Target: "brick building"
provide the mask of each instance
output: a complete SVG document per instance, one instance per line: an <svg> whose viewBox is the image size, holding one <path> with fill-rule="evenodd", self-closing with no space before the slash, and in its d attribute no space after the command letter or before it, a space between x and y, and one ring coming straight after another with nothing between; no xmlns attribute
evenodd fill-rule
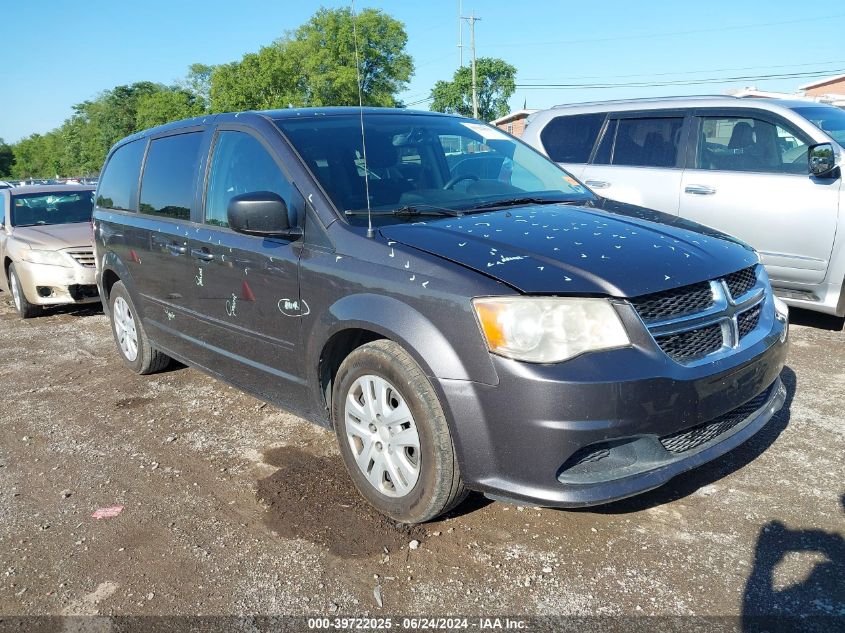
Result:
<svg viewBox="0 0 845 633"><path fill-rule="evenodd" d="M840 95L845 97L845 74L822 79L798 87L806 96L817 97L832 95Z"/></svg>
<svg viewBox="0 0 845 633"><path fill-rule="evenodd" d="M510 113L500 118L494 120L489 123L516 137L520 137L523 133L528 116L538 110L533 109L522 109Z"/></svg>

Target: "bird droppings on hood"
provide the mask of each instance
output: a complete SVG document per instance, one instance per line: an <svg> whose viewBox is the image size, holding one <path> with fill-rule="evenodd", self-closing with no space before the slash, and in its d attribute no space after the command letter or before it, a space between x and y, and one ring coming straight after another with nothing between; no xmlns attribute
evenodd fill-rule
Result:
<svg viewBox="0 0 845 633"><path fill-rule="evenodd" d="M386 240L402 243L483 272L523 292L554 292L562 289L560 276L537 275L553 267L571 279L565 291L626 297L667 289L666 280L676 287L736 271L756 262L753 252L727 237L704 235L692 226L638 220L626 215L588 208L561 205L551 208L543 205L536 213L515 213L499 210L479 214L470 220L429 220L423 226L405 223L387 225L379 230ZM601 263L601 275L589 268L593 260ZM723 247L716 256L711 244L715 240ZM578 231L576 239L568 238L568 231ZM515 232L517 223L530 224Z"/></svg>

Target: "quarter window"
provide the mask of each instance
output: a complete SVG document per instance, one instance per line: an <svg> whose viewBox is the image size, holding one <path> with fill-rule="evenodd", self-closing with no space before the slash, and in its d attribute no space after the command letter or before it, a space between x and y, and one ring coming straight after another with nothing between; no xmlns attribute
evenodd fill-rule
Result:
<svg viewBox="0 0 845 633"><path fill-rule="evenodd" d="M98 206L105 208L135 211L131 204L133 195L137 187L141 164L146 146L146 140L136 140L122 146L115 150L107 164L100 180L96 202Z"/></svg>
<svg viewBox="0 0 845 633"><path fill-rule="evenodd" d="M247 133L236 131L223 131L218 134L214 149L209 176L205 213L206 223L218 226L228 227L227 207L231 198L237 195L261 191L269 191L277 194L290 206L291 186L275 161L261 143L254 137Z"/></svg>
<svg viewBox="0 0 845 633"><path fill-rule="evenodd" d="M605 119L605 113L595 113L569 116L560 116L551 120L540 133L540 138L549 157L556 162L571 163L587 163L599 132Z"/></svg>
<svg viewBox="0 0 845 633"><path fill-rule="evenodd" d="M202 133L195 132L160 138L152 141L145 164L140 196L140 209L142 213L186 220L190 219Z"/></svg>
<svg viewBox="0 0 845 633"><path fill-rule="evenodd" d="M616 165L657 167L674 167L677 161L683 118L624 118L619 120L610 164Z"/></svg>
<svg viewBox="0 0 845 633"><path fill-rule="evenodd" d="M747 117L703 117L701 123L698 147L697 165L699 169L748 172L791 173L806 173L808 146L795 131L784 126L759 119Z"/></svg>

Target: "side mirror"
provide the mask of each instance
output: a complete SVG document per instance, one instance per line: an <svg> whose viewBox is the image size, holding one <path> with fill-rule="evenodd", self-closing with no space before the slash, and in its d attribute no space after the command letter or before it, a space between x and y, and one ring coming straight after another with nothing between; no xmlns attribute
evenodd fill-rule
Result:
<svg viewBox="0 0 845 633"><path fill-rule="evenodd" d="M808 166L810 175L822 178L832 176L837 167L833 145L830 143L823 143L810 146L808 150Z"/></svg>
<svg viewBox="0 0 845 633"><path fill-rule="evenodd" d="M237 195L230 199L227 209L228 222L231 229L237 232L260 236L277 236L290 237L302 234L298 227L291 227L289 220L287 206L283 199L276 193L265 191L258 191Z"/></svg>

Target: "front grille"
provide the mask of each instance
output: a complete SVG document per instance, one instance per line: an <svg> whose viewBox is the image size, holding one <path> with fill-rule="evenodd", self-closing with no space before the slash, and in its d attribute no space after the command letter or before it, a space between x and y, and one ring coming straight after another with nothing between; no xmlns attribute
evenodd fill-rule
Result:
<svg viewBox="0 0 845 633"><path fill-rule="evenodd" d="M631 301L641 318L646 322L650 322L683 315L690 314L708 309L713 304L713 294L709 282L702 282L675 289L655 293L632 299Z"/></svg>
<svg viewBox="0 0 845 633"><path fill-rule="evenodd" d="M89 269L95 267L95 257L92 249L76 249L66 251L78 264Z"/></svg>
<svg viewBox="0 0 845 633"><path fill-rule="evenodd" d="M756 327L759 321L762 309L759 304L751 309L739 314L737 318L739 335L740 339L744 338L749 333Z"/></svg>
<svg viewBox="0 0 845 633"><path fill-rule="evenodd" d="M668 452L675 454L680 454L697 448L720 436L744 421L766 403L772 391L772 385L760 394L746 403L711 421L686 430L659 438L661 443Z"/></svg>
<svg viewBox="0 0 845 633"><path fill-rule="evenodd" d="M723 336L721 327L718 323L705 327L657 337L655 339L662 350L674 360L682 363L697 360L720 349L723 345Z"/></svg>
<svg viewBox="0 0 845 633"><path fill-rule="evenodd" d="M630 299L631 303L661 349L671 358L679 363L686 364L697 362L714 353L738 347L742 339L755 330L760 321L765 294L757 284L757 268L753 266L710 281L701 282ZM749 294L757 287L757 294Z"/></svg>
<svg viewBox="0 0 845 633"><path fill-rule="evenodd" d="M746 294L757 282L755 267L750 267L728 275L723 278L729 289L732 297L736 299Z"/></svg>

